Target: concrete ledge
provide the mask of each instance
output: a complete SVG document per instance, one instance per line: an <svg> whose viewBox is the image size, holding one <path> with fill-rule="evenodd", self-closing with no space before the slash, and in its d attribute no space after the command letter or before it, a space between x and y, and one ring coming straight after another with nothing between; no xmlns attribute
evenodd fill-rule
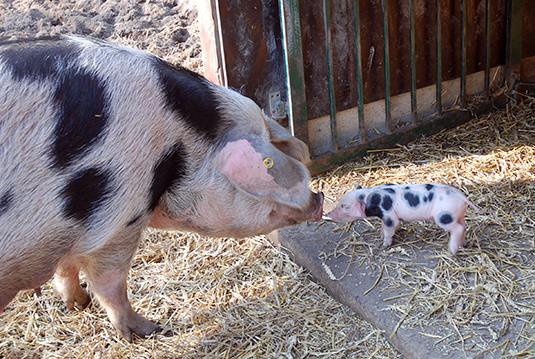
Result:
<svg viewBox="0 0 535 359"><path fill-rule="evenodd" d="M362 262L362 258L353 258L343 255L336 255L339 242L347 233L334 232L335 224L328 222L323 224L313 223L285 228L271 234L270 239L279 242L282 248L290 253L294 261L305 268L326 290L335 299L354 310L360 317L382 331L393 347L408 358L415 359L446 358L450 359L473 358L480 350L476 348L467 350L474 343L467 340L464 347L459 343L459 333L455 327L441 324L409 328L403 325L403 315L398 311L394 311L388 306L397 303L406 303L411 293L394 293L382 275L381 267L373 263ZM436 268L438 263L437 248L422 242L420 248L414 251L414 256L414 266ZM505 336L500 337L497 342L501 343L508 338L512 344L522 328L523 321L515 320L511 325ZM376 231L364 222L353 223L353 227L358 233ZM500 358L502 348L492 351L486 351L477 358ZM464 330L481 331L481 327L468 328L469 324L459 329ZM390 300L386 303L385 298L394 297L399 294L403 294L399 300ZM377 238L376 246L380 246L380 233L376 230ZM387 258L394 257L399 253L389 253ZM357 263L350 263L351 259ZM470 337L466 333L462 336Z"/></svg>

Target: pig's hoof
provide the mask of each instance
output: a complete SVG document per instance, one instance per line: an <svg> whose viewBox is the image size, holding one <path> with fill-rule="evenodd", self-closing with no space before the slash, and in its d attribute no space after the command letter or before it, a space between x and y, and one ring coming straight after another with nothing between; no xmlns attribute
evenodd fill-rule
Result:
<svg viewBox="0 0 535 359"><path fill-rule="evenodd" d="M117 328L122 337L126 339L128 342L132 342L134 335L141 338L145 338L149 336L154 333L162 331L162 328L158 325L146 319L140 315L134 312L135 316L130 323L123 326Z"/></svg>
<svg viewBox="0 0 535 359"><path fill-rule="evenodd" d="M75 299L74 304L74 308L81 311L87 308L90 304L92 300L88 293L85 291L84 290L85 295L81 295L81 294L77 297Z"/></svg>

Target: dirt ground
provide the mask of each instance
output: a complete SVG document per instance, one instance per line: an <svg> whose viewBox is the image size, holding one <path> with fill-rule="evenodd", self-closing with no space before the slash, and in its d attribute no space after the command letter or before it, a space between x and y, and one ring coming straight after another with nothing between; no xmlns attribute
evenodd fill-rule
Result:
<svg viewBox="0 0 535 359"><path fill-rule="evenodd" d="M199 27L196 8L193 0L170 0L147 1L115 0L57 0L53 1L43 0L2 0L0 4L0 40L64 34L78 34L106 39L120 44L132 46L153 53L162 58L173 63L181 65L202 73L201 46L199 36Z"/></svg>

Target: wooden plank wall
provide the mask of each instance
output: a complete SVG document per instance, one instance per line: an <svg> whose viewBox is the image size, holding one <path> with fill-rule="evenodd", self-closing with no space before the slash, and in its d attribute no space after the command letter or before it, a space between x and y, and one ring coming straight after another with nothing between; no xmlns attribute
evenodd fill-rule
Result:
<svg viewBox="0 0 535 359"><path fill-rule="evenodd" d="M307 101L310 119L328 115L328 95L326 75L325 38L322 15L323 11L321 1L300 0L301 18L303 37L303 48L307 86ZM344 0L330 0L333 27L332 42L334 49L333 61L337 111L342 111L356 106L356 91L355 78L352 1ZM381 1L360 0L360 20L362 67L364 86L364 103L370 103L384 98L384 71L382 21ZM409 13L407 0L389 0L388 7L391 96L410 91ZM415 5L415 32L417 89L435 84L436 62L435 13L435 0L416 0ZM450 80L460 76L460 12L459 1L442 1L442 81ZM485 2L473 0L467 3L468 14L467 35L467 73L471 74L484 69ZM491 18L492 27L491 42L491 67L504 64L505 40L505 12L506 0L492 1Z"/></svg>
<svg viewBox="0 0 535 359"><path fill-rule="evenodd" d="M280 90L284 99L286 95L278 0L198 0L218 15L221 35L218 40L213 32L203 39L203 49L211 42L219 46L223 60L218 60L223 69L228 86L237 89L243 94L252 98L264 109L268 110L268 93ZM325 36L323 0L299 0L308 114L310 120L329 114L325 44ZM356 107L356 92L352 0L330 0L333 79L337 112ZM364 85L364 103L370 103L384 98L384 72L381 0L359 0L362 65ZM408 0L388 0L391 96L410 91L409 33ZM415 0L415 24L417 89L435 84L436 47L435 42L435 0ZM460 76L460 9L458 0L443 0L442 4L442 80L447 81ZM467 0L467 75L484 69L485 0ZM491 68L505 63L506 0L492 0L491 5ZM531 1L525 1L522 46L522 58L535 57L535 8ZM527 62L521 72L535 76L535 69L531 62Z"/></svg>
<svg viewBox="0 0 535 359"><path fill-rule="evenodd" d="M205 76L214 82L230 87L251 98L265 110L269 107L269 94L278 90L282 96L286 96L285 73L283 58L280 21L277 1L259 0L198 0L199 17L201 22L201 27L220 26L220 31L201 31L203 51L207 50L204 61L210 65L205 71ZM224 76L214 76L214 72L221 68L225 72ZM219 47L219 52L220 59L214 46Z"/></svg>

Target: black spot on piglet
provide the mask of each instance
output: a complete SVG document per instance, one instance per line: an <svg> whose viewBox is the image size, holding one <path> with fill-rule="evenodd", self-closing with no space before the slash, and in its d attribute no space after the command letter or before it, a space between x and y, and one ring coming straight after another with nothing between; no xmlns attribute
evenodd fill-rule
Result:
<svg viewBox="0 0 535 359"><path fill-rule="evenodd" d="M381 195L377 193L374 193L370 198L367 205L366 206L365 212L366 216L370 217L372 216L376 216L382 219L383 217L383 212L380 207L381 199Z"/></svg>
<svg viewBox="0 0 535 359"><path fill-rule="evenodd" d="M390 228L394 226L394 222L390 217L386 217L385 216L384 221L385 226Z"/></svg>
<svg viewBox="0 0 535 359"><path fill-rule="evenodd" d="M404 197L409 205L409 206L414 208L418 207L420 203L420 199L418 195L419 194L414 194L411 192L406 192L404 195Z"/></svg>
<svg viewBox="0 0 535 359"><path fill-rule="evenodd" d="M426 184L425 186L426 190L431 191L434 187L434 185L432 184Z"/></svg>
<svg viewBox="0 0 535 359"><path fill-rule="evenodd" d="M384 195L382 199L382 208L387 212L391 210L393 206L393 202L392 197L391 197L388 195Z"/></svg>
<svg viewBox="0 0 535 359"><path fill-rule="evenodd" d="M439 220L440 224L445 225L447 225L453 222L454 218L451 213L444 213L440 215Z"/></svg>

